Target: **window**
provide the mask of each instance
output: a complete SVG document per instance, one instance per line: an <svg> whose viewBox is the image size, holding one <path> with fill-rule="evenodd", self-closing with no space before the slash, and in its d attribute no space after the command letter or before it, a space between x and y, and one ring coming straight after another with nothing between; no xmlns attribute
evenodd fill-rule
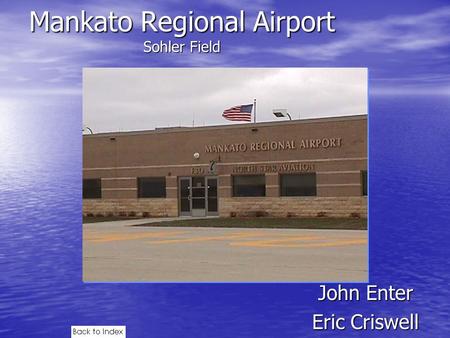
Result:
<svg viewBox="0 0 450 338"><path fill-rule="evenodd" d="M308 173L306 174L288 174L280 175L280 196L317 196L316 183L316 173Z"/></svg>
<svg viewBox="0 0 450 338"><path fill-rule="evenodd" d="M265 196L265 175L244 175L242 176L233 176L233 197L248 197Z"/></svg>
<svg viewBox="0 0 450 338"><path fill-rule="evenodd" d="M367 196L367 187L368 183L367 170L363 170L362 172L361 170L361 180L362 194L363 196Z"/></svg>
<svg viewBox="0 0 450 338"><path fill-rule="evenodd" d="M101 179L83 179L83 199L98 199L102 197L101 186Z"/></svg>
<svg viewBox="0 0 450 338"><path fill-rule="evenodd" d="M138 178L138 198L166 198L166 182L165 177L146 177L144 178Z"/></svg>

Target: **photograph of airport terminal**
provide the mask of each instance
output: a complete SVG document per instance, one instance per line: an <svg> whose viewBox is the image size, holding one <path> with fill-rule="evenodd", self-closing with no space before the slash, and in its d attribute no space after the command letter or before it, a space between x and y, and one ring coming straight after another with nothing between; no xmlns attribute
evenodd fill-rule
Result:
<svg viewBox="0 0 450 338"><path fill-rule="evenodd" d="M88 281L313 281L366 281L368 276L367 255L367 191L367 69L296 69L84 69L83 195L83 280ZM144 83L147 76L149 85L142 93L143 100L151 100L146 108L125 109L127 101L136 100L140 93L127 94L124 88L114 92L112 86L124 86L124 78ZM237 88L235 102L220 80L244 75L254 86ZM197 102L186 92L200 83L204 86L203 95L214 99ZM184 116L163 114L156 101L161 101L162 110L184 103ZM302 89L306 85L311 91L324 86L317 97L302 97ZM296 112L303 105L315 106L319 107L309 115ZM176 125L178 118L192 120L187 123ZM175 123L157 122L155 118L169 119ZM113 100L123 100L119 107L114 108ZM157 81L158 89L154 89L156 77L169 81ZM271 92L276 98L260 97ZM328 90L336 91L327 97ZM264 84L255 84L260 79Z"/></svg>

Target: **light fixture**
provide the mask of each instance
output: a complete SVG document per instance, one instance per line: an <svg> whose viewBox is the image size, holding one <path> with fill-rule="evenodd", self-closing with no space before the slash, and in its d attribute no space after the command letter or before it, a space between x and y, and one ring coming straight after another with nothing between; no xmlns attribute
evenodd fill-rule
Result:
<svg viewBox="0 0 450 338"><path fill-rule="evenodd" d="M82 132L86 132L85 131L89 132L89 134L94 134L93 130L89 127L87 126L85 126L82 130Z"/></svg>
<svg viewBox="0 0 450 338"><path fill-rule="evenodd" d="M287 109L273 109L273 115L274 115L278 118L288 117L290 121L292 119L290 115L287 111Z"/></svg>

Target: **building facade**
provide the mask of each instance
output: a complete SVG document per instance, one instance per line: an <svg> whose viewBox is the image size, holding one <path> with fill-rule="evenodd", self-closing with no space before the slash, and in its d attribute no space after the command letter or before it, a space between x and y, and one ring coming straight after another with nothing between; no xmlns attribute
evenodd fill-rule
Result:
<svg viewBox="0 0 450 338"><path fill-rule="evenodd" d="M367 217L367 115L290 121L189 128L184 127L132 132L106 133L83 136L83 215L88 216L142 216L146 217L218 215L224 217Z"/></svg>

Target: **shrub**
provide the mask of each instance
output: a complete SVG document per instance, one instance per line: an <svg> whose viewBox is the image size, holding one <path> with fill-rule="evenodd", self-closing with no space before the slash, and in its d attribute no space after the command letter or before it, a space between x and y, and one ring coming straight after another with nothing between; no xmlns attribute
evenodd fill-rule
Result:
<svg viewBox="0 0 450 338"><path fill-rule="evenodd" d="M354 212L350 214L350 217L353 218L361 218L360 214L356 212Z"/></svg>
<svg viewBox="0 0 450 338"><path fill-rule="evenodd" d="M265 211L256 211L255 214L256 217L267 217L268 215L269 214Z"/></svg>

